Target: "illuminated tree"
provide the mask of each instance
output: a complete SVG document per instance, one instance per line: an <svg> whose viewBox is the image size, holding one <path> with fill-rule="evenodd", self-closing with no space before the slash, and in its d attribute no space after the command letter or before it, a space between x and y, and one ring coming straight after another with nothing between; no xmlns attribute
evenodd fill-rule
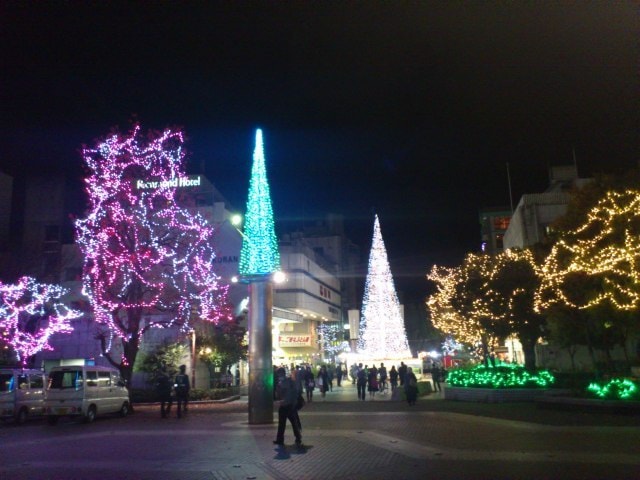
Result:
<svg viewBox="0 0 640 480"><path fill-rule="evenodd" d="M498 336L494 334L496 322L492 302L499 301L495 292L492 292L488 283L490 273L494 265L494 258L487 255L468 254L461 265L456 268L446 268L434 266L427 278L436 284L437 291L427 302L435 326L446 334L450 334L457 340L479 349L486 362L488 362L491 348L497 345ZM506 337L506 332L501 333Z"/></svg>
<svg viewBox="0 0 640 480"><path fill-rule="evenodd" d="M39 283L34 279L29 277L21 277L16 284L4 284L0 281L0 341L10 346L16 354L19 362L25 367L32 356L43 350L54 350L49 343L50 337L56 333L70 333L73 329L70 324L70 320L82 316L81 312L70 309L60 302L60 298L66 294L67 290L59 286Z"/></svg>
<svg viewBox="0 0 640 480"><path fill-rule="evenodd" d="M619 342L626 349L626 340L632 331L638 328L637 317L621 314L602 314L602 308L620 312L638 312L640 305L640 192L632 189L621 192L608 192L588 214L585 222L575 230L565 232L553 247L543 266L543 281L537 292L536 303L539 310L547 310L557 305L591 312L585 325L588 348L603 348L608 356L612 342Z"/></svg>
<svg viewBox="0 0 640 480"><path fill-rule="evenodd" d="M498 335L505 332L518 338L522 345L525 358L525 367L529 370L535 369L535 346L539 339L543 336L546 323L546 318L536 310L535 293L541 283L540 268L531 250L518 251L510 250L494 256L495 263L488 280L488 284L491 291L493 301L490 309L496 321L494 325L500 325L500 329L494 329L494 334Z"/></svg>
<svg viewBox="0 0 640 480"><path fill-rule="evenodd" d="M231 322L220 323L216 325L208 323L200 325L197 330L196 342L196 346L198 353L200 359L205 362L211 371L216 368L225 373L227 368L241 360L246 360L247 354L246 329L240 325L240 321L245 317L240 316Z"/></svg>
<svg viewBox="0 0 640 480"><path fill-rule="evenodd" d="M479 346L486 361L493 346L510 335L516 335L521 341L525 355L525 364L528 369L535 369L535 345L543 332L544 318L535 308L534 294L540 282L538 268L531 251L508 251L494 256L468 254L459 268L449 268L434 266L427 278L436 284L436 292L426 301L435 327L459 341L470 345Z"/></svg>
<svg viewBox="0 0 640 480"><path fill-rule="evenodd" d="M151 134L144 140L137 125L128 136L114 134L98 144L95 149L84 149L83 155L89 175L85 182L90 204L87 217L77 222L77 240L85 259L83 270L83 293L89 298L105 358L120 370L124 378L129 380L143 334L151 328L174 328L183 333L188 332L196 319L217 323L231 318L227 297L227 288L214 272L213 228L198 214L192 214L178 206L175 199L176 190L185 177L183 167L182 134L168 129L161 134Z"/></svg>
<svg viewBox="0 0 640 480"><path fill-rule="evenodd" d="M481 343L484 332L482 327L475 317L466 318L453 307L451 301L456 292L456 286L460 281L460 269L434 265L427 278L435 284L436 292L429 297L426 302L432 323L434 327L456 341L474 348Z"/></svg>
<svg viewBox="0 0 640 480"><path fill-rule="evenodd" d="M259 128L256 133L256 144L253 156L253 161L245 219L243 240L239 265L239 273L245 276L270 274L280 269L280 259L277 238L275 234L273 210L271 202L269 185L267 179L262 133Z"/></svg>
<svg viewBox="0 0 640 480"><path fill-rule="evenodd" d="M387 257L386 250L381 233L379 221L376 214L374 225L374 230L363 299L360 326L360 335L358 341L358 352L370 358L383 359L394 359L407 358L411 356L399 303Z"/></svg>
<svg viewBox="0 0 640 480"><path fill-rule="evenodd" d="M348 342L340 339L341 324L337 323L327 323L323 322L318 325L318 338L317 342L320 346L321 350L331 357L334 357L341 352L350 351Z"/></svg>

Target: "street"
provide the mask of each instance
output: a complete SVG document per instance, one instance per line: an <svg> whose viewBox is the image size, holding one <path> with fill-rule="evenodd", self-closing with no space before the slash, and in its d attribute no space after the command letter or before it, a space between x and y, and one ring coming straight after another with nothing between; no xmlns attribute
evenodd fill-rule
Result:
<svg viewBox="0 0 640 480"><path fill-rule="evenodd" d="M125 418L99 418L93 425L62 420L56 427L35 420L24 426L0 425L0 478L15 479L246 479L404 479L423 478L456 479L464 478L495 479L533 478L538 479L614 479L637 478L640 467L640 430L635 416L626 422L622 419L615 425L553 425L445 411L447 401L421 399L415 407L380 399L357 403L351 384L329 393L324 401L318 397L301 412L304 449L295 448L290 426L286 430L284 447L272 445L277 425L248 425L247 399L219 404L193 404L186 418L161 419L157 405L137 406L135 414ZM504 406L517 411L518 406Z"/></svg>

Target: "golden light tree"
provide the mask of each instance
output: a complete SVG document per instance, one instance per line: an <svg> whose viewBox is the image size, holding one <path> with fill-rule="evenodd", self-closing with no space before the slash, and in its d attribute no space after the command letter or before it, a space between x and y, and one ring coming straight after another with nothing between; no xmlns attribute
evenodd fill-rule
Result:
<svg viewBox="0 0 640 480"><path fill-rule="evenodd" d="M574 231L565 233L553 247L542 268L543 279L536 296L536 307L542 310L556 303L582 309L609 303L618 310L637 310L640 305L640 192L632 190L621 192L610 192L590 211L584 224Z"/></svg>
<svg viewBox="0 0 640 480"><path fill-rule="evenodd" d="M625 314L625 312L638 312L640 305L640 192L636 190L627 190L619 192L610 191L590 210L584 223L573 231L565 232L553 247L542 268L542 283L536 294L536 308L542 312L556 306L586 311L584 326L586 334L586 341L593 358L593 348L602 348L610 358L609 351L613 344L620 343L626 351L626 340L631 333L639 328L638 316Z"/></svg>
<svg viewBox="0 0 640 480"><path fill-rule="evenodd" d="M452 268L434 266L427 278L436 284L436 292L428 299L427 304L434 326L459 341L480 347L485 358L489 357L491 349L510 335L518 336L523 345L526 366L531 369L535 368L535 345L542 334L543 317L535 310L534 295L540 281L538 268L531 251L509 251L495 256L468 254L460 267Z"/></svg>
<svg viewBox="0 0 640 480"><path fill-rule="evenodd" d="M486 272L491 262L491 257L483 255L468 254L461 266L453 268L434 266L426 277L436 285L436 293L427 299L427 307L431 315L432 321L435 327L459 341L479 350L487 361L491 348L497 345L497 339L493 334L490 326L492 319L490 304L490 294L486 280Z"/></svg>

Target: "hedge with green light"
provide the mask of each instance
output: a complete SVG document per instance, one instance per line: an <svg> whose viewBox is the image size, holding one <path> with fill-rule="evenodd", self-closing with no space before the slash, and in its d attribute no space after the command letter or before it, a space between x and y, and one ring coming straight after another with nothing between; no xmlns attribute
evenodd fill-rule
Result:
<svg viewBox="0 0 640 480"><path fill-rule="evenodd" d="M628 379L613 379L603 384L594 382L587 387L587 391L592 395L600 399L613 400L623 400L640 401L640 390L638 384Z"/></svg>
<svg viewBox="0 0 640 480"><path fill-rule="evenodd" d="M517 365L503 364L495 367L489 366L479 365L469 369L457 369L449 371L447 378L447 384L456 387L481 388L545 388L550 386L555 380L552 374L545 370L532 373L527 371L524 367Z"/></svg>

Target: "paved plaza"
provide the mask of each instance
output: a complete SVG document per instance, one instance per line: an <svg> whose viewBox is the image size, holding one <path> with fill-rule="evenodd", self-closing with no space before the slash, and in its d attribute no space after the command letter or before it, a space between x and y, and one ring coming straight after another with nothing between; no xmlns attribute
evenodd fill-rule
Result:
<svg viewBox="0 0 640 480"><path fill-rule="evenodd" d="M530 404L489 405L444 401L438 393L421 398L415 407L389 399L389 395L376 395L375 400L357 401L355 387L347 383L342 389L335 388L323 399L316 393L314 400L301 411L304 448L296 449L289 425L286 431L284 448L272 444L277 425L248 425L247 397L224 403L193 403L186 418L161 419L158 405L138 405L135 414L125 418L101 418L91 425L62 420L55 428L37 420L23 426L0 425L0 479L22 480L43 479L120 479L124 480L259 479L293 480L302 479L462 479L626 479L637 478L640 471L640 417L541 410Z"/></svg>

